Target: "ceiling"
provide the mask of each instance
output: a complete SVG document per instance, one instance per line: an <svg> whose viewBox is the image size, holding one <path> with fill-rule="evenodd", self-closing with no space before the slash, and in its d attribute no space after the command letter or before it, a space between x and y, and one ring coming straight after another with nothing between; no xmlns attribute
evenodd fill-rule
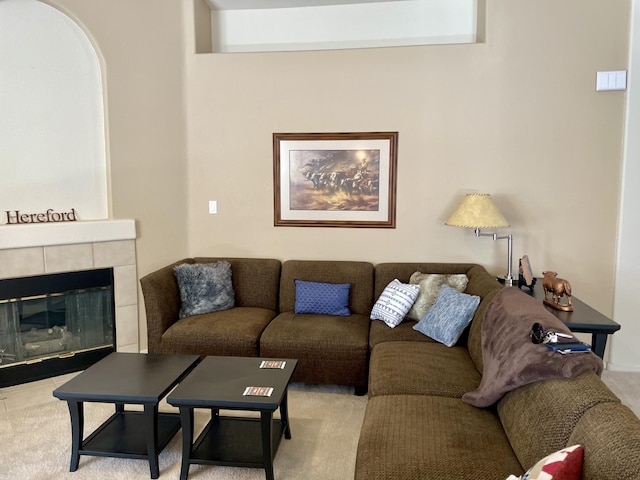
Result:
<svg viewBox="0 0 640 480"><path fill-rule="evenodd" d="M218 10L230 10L253 9L300 7L339 5L386 2L401 1L403 0L205 0L211 9Z"/></svg>

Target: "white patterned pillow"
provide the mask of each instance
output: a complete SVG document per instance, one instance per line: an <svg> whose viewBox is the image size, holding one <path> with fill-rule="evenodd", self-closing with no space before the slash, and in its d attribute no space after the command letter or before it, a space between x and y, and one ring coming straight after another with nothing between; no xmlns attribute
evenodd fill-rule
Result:
<svg viewBox="0 0 640 480"><path fill-rule="evenodd" d="M389 327L393 328L401 323L407 313L413 304L420 290L420 285L403 284L397 279L393 279L385 288L373 307L370 317L373 320L377 319L385 322Z"/></svg>
<svg viewBox="0 0 640 480"><path fill-rule="evenodd" d="M427 311L431 308L438 296L442 285L446 285L460 292L464 291L468 283L468 277L464 274L429 274L418 272L414 272L410 278L409 284L418 284L420 287L420 292L416 300L407 315L408 318L418 321L423 318Z"/></svg>

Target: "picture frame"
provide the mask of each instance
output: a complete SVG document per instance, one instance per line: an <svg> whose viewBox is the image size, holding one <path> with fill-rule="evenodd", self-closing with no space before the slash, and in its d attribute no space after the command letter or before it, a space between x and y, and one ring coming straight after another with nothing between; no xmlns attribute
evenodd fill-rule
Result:
<svg viewBox="0 0 640 480"><path fill-rule="evenodd" d="M273 133L274 207L274 226L349 227L396 228L396 180L398 132L377 132L359 133Z"/></svg>
<svg viewBox="0 0 640 480"><path fill-rule="evenodd" d="M528 255L523 255L520 260L519 285L520 286L534 287L536 280L533 274L530 262Z"/></svg>

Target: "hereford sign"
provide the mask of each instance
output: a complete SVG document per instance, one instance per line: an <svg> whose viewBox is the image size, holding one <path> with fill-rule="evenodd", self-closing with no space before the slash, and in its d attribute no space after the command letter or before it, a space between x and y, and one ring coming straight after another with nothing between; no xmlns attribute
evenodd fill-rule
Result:
<svg viewBox="0 0 640 480"><path fill-rule="evenodd" d="M75 209L73 208L68 212L57 212L52 209L49 209L44 212L36 213L22 213L18 210L12 211L5 211L6 214L7 224L21 224L44 223L72 222L77 221L77 215Z"/></svg>

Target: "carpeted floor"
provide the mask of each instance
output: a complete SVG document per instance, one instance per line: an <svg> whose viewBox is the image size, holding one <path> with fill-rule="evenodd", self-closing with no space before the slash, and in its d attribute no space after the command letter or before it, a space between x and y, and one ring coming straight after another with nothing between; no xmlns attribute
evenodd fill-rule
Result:
<svg viewBox="0 0 640 480"><path fill-rule="evenodd" d="M78 470L73 473L68 472L70 456L70 420L66 403L52 397L51 390L68 380L68 376L0 390L0 480L66 480L133 480L150 478L148 462L139 460L82 456ZM354 396L353 389L331 386L314 386L291 384L289 398L292 440L282 440L274 462L275 480L351 480L354 472L356 449L367 400L366 396ZM613 372L605 371L602 379L631 408L640 416L640 373ZM265 480L264 470L256 469L195 465L190 467L189 480ZM160 455L160 479L178 479L180 474L181 448L181 435L179 432ZM87 403L86 408L85 436L112 414L113 405ZM195 427L198 433L208 421L208 414L203 410L196 410ZM176 411L163 402L160 411Z"/></svg>
<svg viewBox="0 0 640 480"><path fill-rule="evenodd" d="M282 440L274 462L275 477L279 480L345 480L353 478L357 443L367 400L366 396L355 396L351 390L337 387L315 387L293 384L289 394L289 412L292 434L292 440ZM148 462L142 460L81 456L79 470L69 473L70 447L70 420L66 403L51 397L51 401L11 411L8 415L0 417L0 479L77 480L150 479ZM264 470L257 469L196 465L191 465L188 479L197 480L264 480ZM181 436L179 432L160 455L160 478L176 479L180 476ZM87 403L85 407L85 436L113 412L113 405ZM208 421L208 412L196 409L195 429L198 433ZM177 411L164 403L160 407L160 411Z"/></svg>

